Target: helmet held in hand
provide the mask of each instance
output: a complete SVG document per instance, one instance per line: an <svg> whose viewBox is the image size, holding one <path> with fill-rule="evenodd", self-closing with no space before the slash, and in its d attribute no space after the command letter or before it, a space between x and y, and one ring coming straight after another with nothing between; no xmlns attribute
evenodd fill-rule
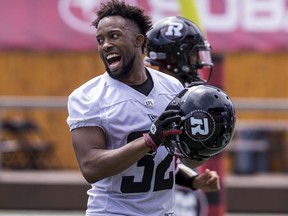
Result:
<svg viewBox="0 0 288 216"><path fill-rule="evenodd" d="M203 83L195 83L195 84L181 91L169 104L166 109L168 110L173 109L173 110L178 109L179 113L182 117L182 121L178 124L174 124L172 128L182 130L182 134L170 136L165 139L165 145L171 154L181 157L186 157L197 160L202 160L202 158L208 158L223 151L230 142L234 134L236 122L235 108L229 96L222 89Z"/></svg>

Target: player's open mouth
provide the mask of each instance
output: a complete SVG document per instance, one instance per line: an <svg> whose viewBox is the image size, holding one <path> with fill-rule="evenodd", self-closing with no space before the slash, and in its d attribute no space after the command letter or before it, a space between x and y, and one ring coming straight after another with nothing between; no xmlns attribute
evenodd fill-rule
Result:
<svg viewBox="0 0 288 216"><path fill-rule="evenodd" d="M120 59L121 61L121 56L117 54L113 53L115 54L108 54L110 55L106 56L106 60L110 68L110 70L115 70L118 66L119 68Z"/></svg>

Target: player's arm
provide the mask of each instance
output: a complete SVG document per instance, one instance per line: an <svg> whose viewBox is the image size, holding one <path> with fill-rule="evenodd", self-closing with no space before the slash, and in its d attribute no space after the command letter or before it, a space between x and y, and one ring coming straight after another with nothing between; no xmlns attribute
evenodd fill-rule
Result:
<svg viewBox="0 0 288 216"><path fill-rule="evenodd" d="M189 188L193 190L201 189L205 192L212 192L219 191L220 189L220 181L219 176L216 171L211 171L207 168L204 173L199 174L195 174L192 170L182 164L180 164L175 178L176 180L176 184Z"/></svg>
<svg viewBox="0 0 288 216"><path fill-rule="evenodd" d="M198 174L191 169L181 163L176 165L178 166L175 177L175 182L176 184L181 186L184 187L194 190L199 189L194 187L194 181Z"/></svg>
<svg viewBox="0 0 288 216"><path fill-rule="evenodd" d="M107 149L105 133L100 127L82 127L72 130L72 141L75 153L82 173L85 179L90 183L95 182L104 178L112 176L125 170L131 166L140 159L148 152L151 150L156 151L157 149L162 143L166 135L177 134L182 131L177 130L169 131L169 133L164 133L167 131L167 127L173 122L181 120L181 117L177 115L178 111L170 110L162 113L153 123L149 132L144 134L143 137L137 139L122 146L122 147L115 149Z"/></svg>
<svg viewBox="0 0 288 216"><path fill-rule="evenodd" d="M216 171L212 171L208 169L206 169L205 172L200 174L195 177L193 183L193 187L196 188L203 190L205 192L212 192L219 191L220 189L220 178Z"/></svg>
<svg viewBox="0 0 288 216"><path fill-rule="evenodd" d="M75 153L82 173L84 177L89 183L93 183L104 178L112 176L119 173L123 171L132 165L146 154L150 149L146 144L142 137L131 142L117 149L108 150L106 147L106 140L104 131L98 127L83 127L72 130L72 141Z"/></svg>

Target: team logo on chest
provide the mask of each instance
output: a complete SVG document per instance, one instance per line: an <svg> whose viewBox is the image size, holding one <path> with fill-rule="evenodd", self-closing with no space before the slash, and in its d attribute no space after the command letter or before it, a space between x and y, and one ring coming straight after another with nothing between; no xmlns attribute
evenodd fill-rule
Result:
<svg viewBox="0 0 288 216"><path fill-rule="evenodd" d="M154 107L154 103L155 103L153 99L150 99L148 98L144 100L144 103L146 107Z"/></svg>

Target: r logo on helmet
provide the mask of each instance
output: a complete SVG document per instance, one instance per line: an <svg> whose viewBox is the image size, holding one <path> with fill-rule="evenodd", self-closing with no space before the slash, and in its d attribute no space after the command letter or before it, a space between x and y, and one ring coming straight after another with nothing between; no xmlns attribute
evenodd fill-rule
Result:
<svg viewBox="0 0 288 216"><path fill-rule="evenodd" d="M182 31L184 26L183 23L179 22L171 22L169 25L164 28L165 30L165 37L166 35L169 39L171 37L172 40L176 38L182 37L183 35L184 34L180 31Z"/></svg>
<svg viewBox="0 0 288 216"><path fill-rule="evenodd" d="M215 130L215 122L212 116L207 112L203 110L196 110L191 113L185 122L185 130L187 135L193 140L198 142L199 141L204 141L209 139L213 134Z"/></svg>

